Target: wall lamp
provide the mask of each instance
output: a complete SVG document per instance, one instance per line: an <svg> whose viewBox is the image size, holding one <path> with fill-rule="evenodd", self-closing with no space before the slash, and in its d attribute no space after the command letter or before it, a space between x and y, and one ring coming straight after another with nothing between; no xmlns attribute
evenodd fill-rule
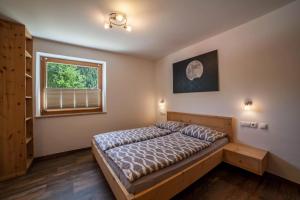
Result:
<svg viewBox="0 0 300 200"><path fill-rule="evenodd" d="M245 111L249 111L252 110L252 106L253 104L252 100L248 98L248 99L245 100L244 105L244 109Z"/></svg>
<svg viewBox="0 0 300 200"><path fill-rule="evenodd" d="M161 99L159 102L159 110L160 114L164 115L165 113L166 115L166 103L164 99Z"/></svg>

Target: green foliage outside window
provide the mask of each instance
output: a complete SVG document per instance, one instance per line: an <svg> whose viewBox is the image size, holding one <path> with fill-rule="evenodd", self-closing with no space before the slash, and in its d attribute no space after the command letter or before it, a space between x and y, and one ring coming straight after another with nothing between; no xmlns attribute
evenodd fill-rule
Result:
<svg viewBox="0 0 300 200"><path fill-rule="evenodd" d="M48 62L47 65L47 87L50 88L69 88L82 89L87 88L91 89L99 87L98 86L98 73L97 68L91 67L82 67L77 65L67 64Z"/></svg>

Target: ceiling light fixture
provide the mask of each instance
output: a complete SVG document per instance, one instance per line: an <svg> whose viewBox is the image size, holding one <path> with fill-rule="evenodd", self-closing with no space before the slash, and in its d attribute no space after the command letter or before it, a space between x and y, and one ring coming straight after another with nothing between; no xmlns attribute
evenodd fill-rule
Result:
<svg viewBox="0 0 300 200"><path fill-rule="evenodd" d="M109 29L110 28L110 24L106 23L105 22L104 27L105 29Z"/></svg>
<svg viewBox="0 0 300 200"><path fill-rule="evenodd" d="M127 24L127 18L125 14L118 12L113 12L109 14L108 22L105 22L104 27L105 29L109 29L115 27L119 27L124 29L129 32L133 31L132 30L132 27Z"/></svg>
<svg viewBox="0 0 300 200"><path fill-rule="evenodd" d="M124 18L123 15L119 14L116 15L116 20L117 20L121 22L123 19Z"/></svg>

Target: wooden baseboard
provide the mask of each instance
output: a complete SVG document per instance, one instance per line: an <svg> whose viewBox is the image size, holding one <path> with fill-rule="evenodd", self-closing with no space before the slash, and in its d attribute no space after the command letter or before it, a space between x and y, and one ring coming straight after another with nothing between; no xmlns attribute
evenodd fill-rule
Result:
<svg viewBox="0 0 300 200"><path fill-rule="evenodd" d="M87 150L91 150L91 147L84 147L86 148L82 148L68 151L56 153L54 154L47 155L34 158L35 161L38 161L51 159L59 157L65 156L78 152Z"/></svg>

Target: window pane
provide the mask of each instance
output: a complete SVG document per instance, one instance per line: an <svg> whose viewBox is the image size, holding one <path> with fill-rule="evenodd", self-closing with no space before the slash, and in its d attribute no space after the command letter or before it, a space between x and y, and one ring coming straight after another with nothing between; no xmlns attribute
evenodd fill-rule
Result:
<svg viewBox="0 0 300 200"><path fill-rule="evenodd" d="M47 88L74 88L78 89L87 88L98 88L98 68L96 67L87 67L76 65L51 62L47 62Z"/></svg>
<svg viewBox="0 0 300 200"><path fill-rule="evenodd" d="M47 109L59 109L60 107L60 89L46 89L46 91L44 92L46 92L45 96L46 96L45 100L45 104Z"/></svg>
<svg viewBox="0 0 300 200"><path fill-rule="evenodd" d="M101 110L101 88L99 88L99 83L102 79L99 77L99 73L102 68L101 64L90 63L86 62L67 60L52 58L43 58L45 69L44 73L45 77L45 83L43 91L46 91L42 97L44 99L44 109L48 112L45 114L52 113L62 113L73 112L73 110L78 110L78 112L85 111L85 108L93 108ZM94 109L89 109L95 111Z"/></svg>
<svg viewBox="0 0 300 200"><path fill-rule="evenodd" d="M75 96L76 108L82 108L87 107L87 98L86 89L75 89Z"/></svg>
<svg viewBox="0 0 300 200"><path fill-rule="evenodd" d="M91 107L98 107L99 105L99 94L100 90L96 89L92 90L88 90L87 92L88 96L88 106Z"/></svg>
<svg viewBox="0 0 300 200"><path fill-rule="evenodd" d="M74 90L72 89L62 89L62 108L74 108Z"/></svg>

